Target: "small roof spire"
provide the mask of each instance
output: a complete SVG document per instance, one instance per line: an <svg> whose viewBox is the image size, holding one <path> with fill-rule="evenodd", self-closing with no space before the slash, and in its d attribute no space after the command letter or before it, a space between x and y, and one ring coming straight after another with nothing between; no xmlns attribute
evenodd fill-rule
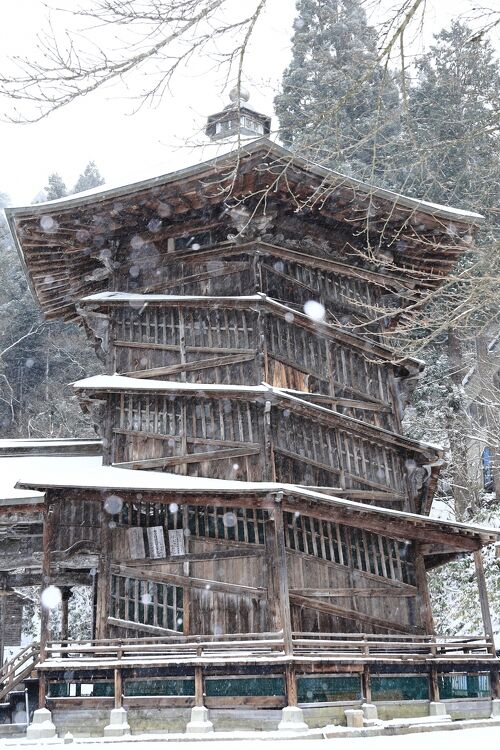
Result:
<svg viewBox="0 0 500 750"><path fill-rule="evenodd" d="M208 137L213 141L229 138L233 138L238 135L248 137L258 137L270 135L271 118L254 110L247 105L250 98L249 92L241 86L234 86L229 93L230 103L221 111L208 117L207 124L205 131Z"/></svg>

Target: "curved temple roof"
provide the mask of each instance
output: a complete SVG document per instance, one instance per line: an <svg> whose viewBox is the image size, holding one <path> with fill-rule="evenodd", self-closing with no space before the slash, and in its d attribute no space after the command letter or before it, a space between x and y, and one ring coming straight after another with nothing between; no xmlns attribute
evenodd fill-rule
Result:
<svg viewBox="0 0 500 750"><path fill-rule="evenodd" d="M393 234L407 228L412 241L418 243L419 232L430 232L433 239L420 247L424 257L418 261L423 271L430 275L432 284L436 285L452 266L482 218L479 214L426 202L370 185L307 161L263 137L208 161L173 172L115 188L100 188L56 201L5 210L17 249L25 266L33 293L49 318L73 319L78 317L74 302L88 293L108 290L106 260L102 254L124 233L147 232L151 221L161 215L167 226L171 216L208 206L222 205L229 196L243 199L251 195L279 195L295 210L314 210L334 221L347 223L353 229L369 226L370 232L380 237L392 227Z"/></svg>

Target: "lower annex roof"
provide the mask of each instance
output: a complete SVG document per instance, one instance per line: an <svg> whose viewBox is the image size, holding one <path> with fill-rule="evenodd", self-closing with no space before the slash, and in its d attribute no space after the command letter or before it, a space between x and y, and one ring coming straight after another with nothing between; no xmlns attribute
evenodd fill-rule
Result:
<svg viewBox="0 0 500 750"><path fill-rule="evenodd" d="M255 495L274 496L273 501L280 500L280 495L308 500L318 506L351 513L358 517L366 519L368 527L370 519L379 526L391 523L391 529L398 528L401 537L422 539L422 533L428 534L430 539L434 530L447 535L451 549L467 551L469 547L464 540L473 541L481 546L500 540L500 530L494 528L441 520L406 512L383 508L329 495L292 484L267 482L247 482L188 476L163 472L124 469L107 466L94 466L90 472L89 467L82 465L80 457L69 460L64 467L53 465L32 467L26 462L19 474L16 487L41 491L52 489L76 489L101 492L117 492L152 495L165 494L216 496L225 495L230 496ZM388 527L385 533L390 534ZM207 496L207 504L211 503Z"/></svg>

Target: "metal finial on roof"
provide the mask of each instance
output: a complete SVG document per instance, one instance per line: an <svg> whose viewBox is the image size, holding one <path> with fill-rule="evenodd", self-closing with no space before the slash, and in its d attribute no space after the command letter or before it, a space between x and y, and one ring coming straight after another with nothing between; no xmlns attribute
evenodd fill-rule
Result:
<svg viewBox="0 0 500 750"><path fill-rule="evenodd" d="M231 89L229 93L229 97L232 103L243 102L248 102L250 98L250 94L246 88L236 86Z"/></svg>

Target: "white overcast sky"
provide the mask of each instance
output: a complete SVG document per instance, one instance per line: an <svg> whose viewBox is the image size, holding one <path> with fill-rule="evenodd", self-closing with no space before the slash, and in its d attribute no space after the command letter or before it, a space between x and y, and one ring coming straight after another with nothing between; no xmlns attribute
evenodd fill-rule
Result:
<svg viewBox="0 0 500 750"><path fill-rule="evenodd" d="M15 125L0 121L0 190L9 194L13 205L28 205L46 183L50 172L59 172L70 188L89 160L94 160L108 183L123 184L148 175L160 174L196 161L183 144L200 143L200 132L208 114L216 112L228 102L221 77L206 60L197 60L175 80L171 91L156 108L145 108L133 115L134 104L122 88L112 87L81 99L36 124ZM295 0L268 0L268 10L255 29L254 41L247 60L246 71L250 80L251 106L271 115L273 97L290 57L290 41L295 10ZM43 0L0 0L0 66L4 70L6 57L36 53L36 35L46 27L47 11ZM466 11L475 4L472 0L427 0L426 21L423 38L425 43L457 13ZM49 5L70 7L85 4L88 0L47 0ZM379 6L389 8L397 4L397 0L381 0ZM4 112L8 103L2 101L0 111ZM422 46L421 38L413 51Z"/></svg>

